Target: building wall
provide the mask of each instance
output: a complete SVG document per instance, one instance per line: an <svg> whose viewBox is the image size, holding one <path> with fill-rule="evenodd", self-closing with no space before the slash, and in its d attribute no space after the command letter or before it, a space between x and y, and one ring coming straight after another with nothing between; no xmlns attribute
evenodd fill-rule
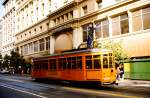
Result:
<svg viewBox="0 0 150 98"><path fill-rule="evenodd" d="M0 17L0 54L2 51L2 19Z"/></svg>
<svg viewBox="0 0 150 98"><path fill-rule="evenodd" d="M3 30L2 34L3 38L2 36L2 43L3 41L2 46L2 55L4 56L5 54L9 54L11 50L12 51L14 48L15 35L14 37L15 33L15 1L13 0L5 0L3 1L7 3L3 3L4 9L3 23L3 27L2 30Z"/></svg>
<svg viewBox="0 0 150 98"><path fill-rule="evenodd" d="M31 3L33 9L33 13L35 13L32 18L29 19L29 21L26 21L26 24L31 23L30 25L26 26L21 26L23 19L21 22L17 22L17 26L25 27L23 28L19 28L16 34L16 47L18 47L20 52L23 55L27 57L40 56L45 55L51 53L51 54L56 53L57 49L56 48L57 40L58 36L66 36L67 32L71 32L68 38L70 41L68 45L71 47L66 49L77 49L81 44L86 43L87 35L87 27L92 23L95 28L95 36L99 42L109 41L107 40L121 41L124 49L128 54L129 56L134 57L141 57L150 56L150 43L149 39L150 35L150 22L150 18L148 18L150 15L149 9L150 5L150 0L138 0L140 1L132 0L111 0L111 4L109 0L71 0L66 3L60 2L59 7L53 8L57 0L51 0L51 6L47 6L50 10L50 11L45 17L40 18L39 12L37 16L35 10L37 2L34 2L30 0L30 2L19 6L18 7L17 13L20 13L15 17L20 17L21 12L24 13L24 11L20 11L27 5L30 6ZM49 44L50 48L46 49L46 39L48 36L50 42ZM45 47L44 49L40 50L40 45ZM60 38L63 44L66 42ZM38 17L39 20L35 21ZM135 22L138 22L137 26ZM44 38L44 41L40 40ZM39 44L43 42L45 44ZM44 0L44 5L45 3L46 0ZM38 2L42 2L41 0ZM37 7L41 8L40 6ZM33 22L30 21L32 21L33 18ZM27 10L30 11L32 10Z"/></svg>

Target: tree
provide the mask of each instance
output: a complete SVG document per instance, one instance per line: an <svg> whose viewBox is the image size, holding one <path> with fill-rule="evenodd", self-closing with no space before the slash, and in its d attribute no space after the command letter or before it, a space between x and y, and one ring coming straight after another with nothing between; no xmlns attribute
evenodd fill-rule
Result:
<svg viewBox="0 0 150 98"><path fill-rule="evenodd" d="M4 57L2 67L5 68L9 68L10 66L10 56L6 54Z"/></svg>
<svg viewBox="0 0 150 98"><path fill-rule="evenodd" d="M130 59L127 54L127 52L126 54L122 47L122 42L121 41L119 42L109 41L105 41L107 42L99 43L98 47L101 48L111 49L113 52L115 59L116 63L119 64L124 62L124 60L126 60Z"/></svg>
<svg viewBox="0 0 150 98"><path fill-rule="evenodd" d="M24 59L22 55L21 57L20 54L18 52L12 51L11 51L10 55L11 53L10 58L10 66L14 68L16 73L20 73L21 70L24 70L25 73L27 73L27 69L30 68L31 70L31 64Z"/></svg>
<svg viewBox="0 0 150 98"><path fill-rule="evenodd" d="M10 58L10 66L14 68L17 66L18 68L19 64L18 61L19 63L20 54L17 52L11 51L10 55L11 53Z"/></svg>
<svg viewBox="0 0 150 98"><path fill-rule="evenodd" d="M0 54L0 70L2 67L3 59L1 53Z"/></svg>

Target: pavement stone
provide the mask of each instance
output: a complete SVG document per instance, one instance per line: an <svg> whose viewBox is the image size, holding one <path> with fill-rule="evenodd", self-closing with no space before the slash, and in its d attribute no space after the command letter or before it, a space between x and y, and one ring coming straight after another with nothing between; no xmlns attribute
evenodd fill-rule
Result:
<svg viewBox="0 0 150 98"><path fill-rule="evenodd" d="M134 80L124 79L126 80L122 80L118 81L118 85L121 86L137 86L150 87L150 81L146 80L148 81L142 80Z"/></svg>

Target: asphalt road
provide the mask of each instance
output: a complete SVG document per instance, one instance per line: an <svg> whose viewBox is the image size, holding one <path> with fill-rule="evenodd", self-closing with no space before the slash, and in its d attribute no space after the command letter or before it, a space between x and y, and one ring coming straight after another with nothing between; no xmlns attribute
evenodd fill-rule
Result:
<svg viewBox="0 0 150 98"><path fill-rule="evenodd" d="M49 81L44 81L36 82L32 79L29 77L14 76L6 75L0 75L0 98L150 98L150 89L149 87L127 86L129 85L119 86L114 86L116 87L109 86L103 87L84 85L72 85L68 83L58 83L54 82L49 83Z"/></svg>

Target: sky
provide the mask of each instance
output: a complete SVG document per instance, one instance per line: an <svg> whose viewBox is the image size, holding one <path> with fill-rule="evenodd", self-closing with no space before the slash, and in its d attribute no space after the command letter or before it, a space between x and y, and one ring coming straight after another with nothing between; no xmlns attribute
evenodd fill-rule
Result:
<svg viewBox="0 0 150 98"><path fill-rule="evenodd" d="M2 2L3 0L0 0L0 16L1 18L3 13L3 9Z"/></svg>

